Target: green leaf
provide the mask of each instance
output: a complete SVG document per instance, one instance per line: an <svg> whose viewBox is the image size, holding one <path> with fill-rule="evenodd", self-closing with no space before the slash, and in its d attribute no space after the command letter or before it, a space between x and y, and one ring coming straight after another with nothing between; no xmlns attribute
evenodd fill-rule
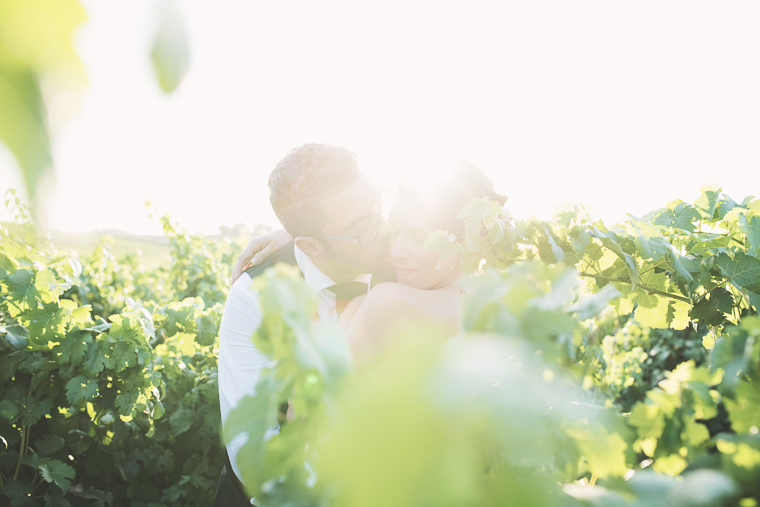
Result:
<svg viewBox="0 0 760 507"><path fill-rule="evenodd" d="M735 255L733 259L726 254L721 254L716 257L716 263L720 268L724 275L728 277L733 284L756 294L760 294L760 259L746 255L742 251Z"/></svg>
<svg viewBox="0 0 760 507"><path fill-rule="evenodd" d="M224 434L225 442L229 443L239 434L244 432L248 434L248 439L238 454L237 462L242 472L242 480L252 494L257 494L261 484L268 479L264 471L268 464L265 460L268 442L267 433L277 426L277 416L279 404L279 393L282 387L281 383L269 372L265 372L256 385L256 391L254 396L245 396L231 412L224 425Z"/></svg>
<svg viewBox="0 0 760 507"><path fill-rule="evenodd" d="M82 375L80 375L68 381L66 385L66 397L69 403L74 406L79 406L86 401L92 401L98 393L98 381L94 378L88 378Z"/></svg>
<svg viewBox="0 0 760 507"><path fill-rule="evenodd" d="M629 273L631 282L631 292L635 291L639 281L639 271L637 263L630 254L626 253L616 239L612 235L601 230L598 225L593 225L590 230L594 237L600 240L605 247L606 247L621 259L622 259Z"/></svg>
<svg viewBox="0 0 760 507"><path fill-rule="evenodd" d="M123 416L130 416L134 415L135 408L140 394L137 390L130 390L128 391L122 391L116 396L115 405L118 409L119 414Z"/></svg>
<svg viewBox="0 0 760 507"><path fill-rule="evenodd" d="M20 412L16 404L11 401L7 400L2 400L0 403L0 417L4 419L12 420L16 418Z"/></svg>
<svg viewBox="0 0 760 507"><path fill-rule="evenodd" d="M692 320L701 324L708 325L721 325L725 320L725 314L731 312L734 306L734 302L732 294L722 287L718 287L701 298L693 307L689 314Z"/></svg>
<svg viewBox="0 0 760 507"><path fill-rule="evenodd" d="M15 156L21 168L28 193L34 203L37 188L44 175L52 168L52 159L50 153L50 144L45 122L45 109L39 88L37 76L29 68L10 66L4 61L0 61L0 138ZM46 17L45 13L39 17Z"/></svg>
<svg viewBox="0 0 760 507"><path fill-rule="evenodd" d="M213 345L218 334L218 326L215 320L211 316L203 315L200 317L196 318L196 329L197 327L196 341L199 345L204 346Z"/></svg>
<svg viewBox="0 0 760 507"><path fill-rule="evenodd" d="M654 224L661 225L672 228L680 229L691 233L695 232L695 226L693 222L701 218L699 212L689 204L681 202L672 209L668 209L656 217Z"/></svg>
<svg viewBox="0 0 760 507"><path fill-rule="evenodd" d="M47 463L40 465L39 470L43 478L49 483L54 483L60 487L65 494L67 492L75 475L74 469L70 466L61 462L62 461L50 459Z"/></svg>
<svg viewBox="0 0 760 507"><path fill-rule="evenodd" d="M60 436L49 434L47 434L34 441L34 447L39 455L43 456L47 456L63 448L65 442Z"/></svg>
<svg viewBox="0 0 760 507"><path fill-rule="evenodd" d="M702 424L690 419L687 419L681 434L681 440L691 446L697 446L709 439L710 436L707 427Z"/></svg>
<svg viewBox="0 0 760 507"><path fill-rule="evenodd" d="M638 435L642 438L652 438L659 439L664 429L665 425L664 415L659 406L647 403L639 402L634 407L627 419L627 422L638 429Z"/></svg>
<svg viewBox="0 0 760 507"><path fill-rule="evenodd" d="M37 290L40 294L53 294L56 290L55 276L53 274L50 270L45 269L36 272L34 285Z"/></svg>
<svg viewBox="0 0 760 507"><path fill-rule="evenodd" d="M643 326L657 328L667 328L669 324L668 319L668 314L670 298L653 294L647 293L645 289L639 288L632 295L631 300L639 305L634 312L634 316L637 322ZM663 273L654 273L650 272L641 282L650 288L663 291L667 291L667 276Z"/></svg>
<svg viewBox="0 0 760 507"><path fill-rule="evenodd" d="M0 332L6 332L5 337L12 346L18 350L27 348L28 342L28 338L29 334L28 329L20 325L9 325L11 326L4 327L0 326Z"/></svg>
<svg viewBox="0 0 760 507"><path fill-rule="evenodd" d="M695 201L695 205L702 213L704 217L710 220L714 217L721 191L721 188L712 184L702 186L700 190L702 193L700 197Z"/></svg>
<svg viewBox="0 0 760 507"><path fill-rule="evenodd" d="M661 234L659 228L645 221L637 219L631 215L629 221L630 225L628 228L628 232L635 237L635 241L638 252L642 258L656 262L671 251L671 245Z"/></svg>
<svg viewBox="0 0 760 507"><path fill-rule="evenodd" d="M178 87L188 70L190 59L186 31L177 4L165 2L159 26L150 55L151 60L161 90L166 93L171 93Z"/></svg>
<svg viewBox="0 0 760 507"><path fill-rule="evenodd" d="M60 341L60 343L53 348L53 352L57 354L56 361L60 364L79 364L82 360L88 347L92 340L90 332L81 330L77 327L75 327L65 335L67 336Z"/></svg>
<svg viewBox="0 0 760 507"><path fill-rule="evenodd" d="M699 241L691 246L690 252L693 254L706 255L706 252L710 252L714 254L718 254L726 252L732 241L730 237L719 235L709 235L711 236L701 237Z"/></svg>
<svg viewBox="0 0 760 507"><path fill-rule="evenodd" d="M679 474L687 467L688 463L683 457L678 454L671 454L657 458L652 466L653 469L658 472L672 477Z"/></svg>
<svg viewBox="0 0 760 507"><path fill-rule="evenodd" d="M573 304L566 308L567 311L577 313L578 319L583 320L599 315L608 307L611 300L621 296L621 292L612 284L608 284L593 294L583 297Z"/></svg>
<svg viewBox="0 0 760 507"><path fill-rule="evenodd" d="M670 320L670 326L672 329L681 330L685 329L688 325L690 321L689 317L689 313L692 307L689 303L680 301L673 300L669 302L669 311L668 320Z"/></svg>
<svg viewBox="0 0 760 507"><path fill-rule="evenodd" d="M699 469L682 474L679 479L684 480L673 480L664 504L668 507L719 507L730 504L729 502L732 497L736 497L741 490L736 481L730 476L718 470ZM641 507L653 505L664 497L660 496L652 499L648 502L641 502Z"/></svg>
<svg viewBox="0 0 760 507"><path fill-rule="evenodd" d="M543 230L546 237L546 245L540 250L541 258L552 263L565 261L565 256L564 251L557 245L550 227L544 225ZM545 249L547 245L550 249ZM551 251L551 255L547 254Z"/></svg>
<svg viewBox="0 0 760 507"><path fill-rule="evenodd" d="M27 484L17 480L13 480L3 485L2 494L9 498L11 506L22 506L28 504L33 501L31 495L34 491L31 484Z"/></svg>
<svg viewBox="0 0 760 507"><path fill-rule="evenodd" d="M64 325L69 320L70 311L60 307L54 303L50 303L41 308L32 310L26 313L23 317L29 321L28 327L29 331L29 341L37 345L46 345L51 341L59 341L64 331Z"/></svg>
<svg viewBox="0 0 760 507"><path fill-rule="evenodd" d="M760 382L752 380L747 380L740 383L736 390L733 399L725 397L724 402L728 411L732 427L737 433L748 433L751 428L760 428Z"/></svg>
<svg viewBox="0 0 760 507"><path fill-rule="evenodd" d="M694 279L690 271L686 266L690 266L694 270L694 263L690 262L688 259L673 251L669 251L666 257L668 259L668 263L676 274L676 278L687 283L691 283ZM696 272L700 271L697 267Z"/></svg>
<svg viewBox="0 0 760 507"><path fill-rule="evenodd" d="M113 351L110 343L104 340L99 340L92 346L88 347L83 365L86 374L91 377L95 376L106 368L110 369L115 367L115 363L113 357Z"/></svg>
<svg viewBox="0 0 760 507"><path fill-rule="evenodd" d="M628 470L625 460L625 453L628 446L619 434L608 432L606 428L600 424L596 423L587 427L580 431L576 428L568 431L571 437L576 440L576 444L588 462L591 472L601 477L615 476L622 477Z"/></svg>
<svg viewBox="0 0 760 507"><path fill-rule="evenodd" d="M20 415L20 420L23 425L31 426L35 424L41 419L50 413L53 408L53 400L50 398L46 398L38 399L32 396L25 396L18 405L21 410Z"/></svg>
<svg viewBox="0 0 760 507"><path fill-rule="evenodd" d="M465 221L465 232L468 237L474 237L479 235L483 226L483 222L487 217L502 211L501 206L497 203L489 200L488 197L481 197L472 199L461 208L457 215L457 219Z"/></svg>
<svg viewBox="0 0 760 507"><path fill-rule="evenodd" d="M746 235L751 247L750 254L756 257L760 257L760 216L754 216L749 219L743 214L739 216L739 223L742 230Z"/></svg>
<svg viewBox="0 0 760 507"><path fill-rule="evenodd" d="M174 412L169 418L169 422L173 432L176 435L182 434L191 428L195 415L192 410L183 408Z"/></svg>
<svg viewBox="0 0 760 507"><path fill-rule="evenodd" d="M9 299L20 304L24 307L30 309L37 308L38 304L38 299L41 296L34 283L34 272L26 269L20 269L10 274L7 279L7 283L9 288Z"/></svg>

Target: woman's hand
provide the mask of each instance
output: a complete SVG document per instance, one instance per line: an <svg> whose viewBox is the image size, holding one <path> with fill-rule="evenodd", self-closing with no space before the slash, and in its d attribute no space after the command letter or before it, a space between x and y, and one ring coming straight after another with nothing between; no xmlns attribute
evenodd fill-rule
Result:
<svg viewBox="0 0 760 507"><path fill-rule="evenodd" d="M283 229L279 229L251 239L246 247L240 254L233 269L230 284L231 285L238 279L247 268L257 265L270 256L279 249L283 248L293 241L293 237Z"/></svg>

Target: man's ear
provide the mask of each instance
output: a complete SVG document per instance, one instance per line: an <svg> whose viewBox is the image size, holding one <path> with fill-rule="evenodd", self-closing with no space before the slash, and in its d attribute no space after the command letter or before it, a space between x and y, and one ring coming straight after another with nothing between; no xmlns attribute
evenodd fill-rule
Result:
<svg viewBox="0 0 760 507"><path fill-rule="evenodd" d="M313 238L305 236L300 236L294 239L295 245L312 259L319 259L324 258L326 252L323 244L317 240Z"/></svg>

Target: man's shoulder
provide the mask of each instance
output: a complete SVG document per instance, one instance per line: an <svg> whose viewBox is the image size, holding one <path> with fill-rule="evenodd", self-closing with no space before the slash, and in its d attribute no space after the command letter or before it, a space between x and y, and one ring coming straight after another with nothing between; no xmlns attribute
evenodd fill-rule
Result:
<svg viewBox="0 0 760 507"><path fill-rule="evenodd" d="M265 270L279 263L285 263L291 265L297 265L294 249L294 243L292 242L285 247L277 251L258 265L248 268L244 273L246 274L252 279L264 273Z"/></svg>
<svg viewBox="0 0 760 507"><path fill-rule="evenodd" d="M237 280L231 285L227 298L227 304L234 300L246 299L250 300L254 300L258 298L258 291L253 288L253 282L251 276L244 271Z"/></svg>

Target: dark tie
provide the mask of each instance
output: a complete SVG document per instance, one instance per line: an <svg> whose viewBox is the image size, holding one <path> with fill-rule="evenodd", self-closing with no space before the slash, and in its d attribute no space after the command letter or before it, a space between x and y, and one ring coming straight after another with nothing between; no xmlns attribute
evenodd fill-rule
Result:
<svg viewBox="0 0 760 507"><path fill-rule="evenodd" d="M329 290L336 294L336 309L339 315L343 312L348 302L358 296L367 293L368 287L366 283L354 281L338 284L328 287Z"/></svg>

